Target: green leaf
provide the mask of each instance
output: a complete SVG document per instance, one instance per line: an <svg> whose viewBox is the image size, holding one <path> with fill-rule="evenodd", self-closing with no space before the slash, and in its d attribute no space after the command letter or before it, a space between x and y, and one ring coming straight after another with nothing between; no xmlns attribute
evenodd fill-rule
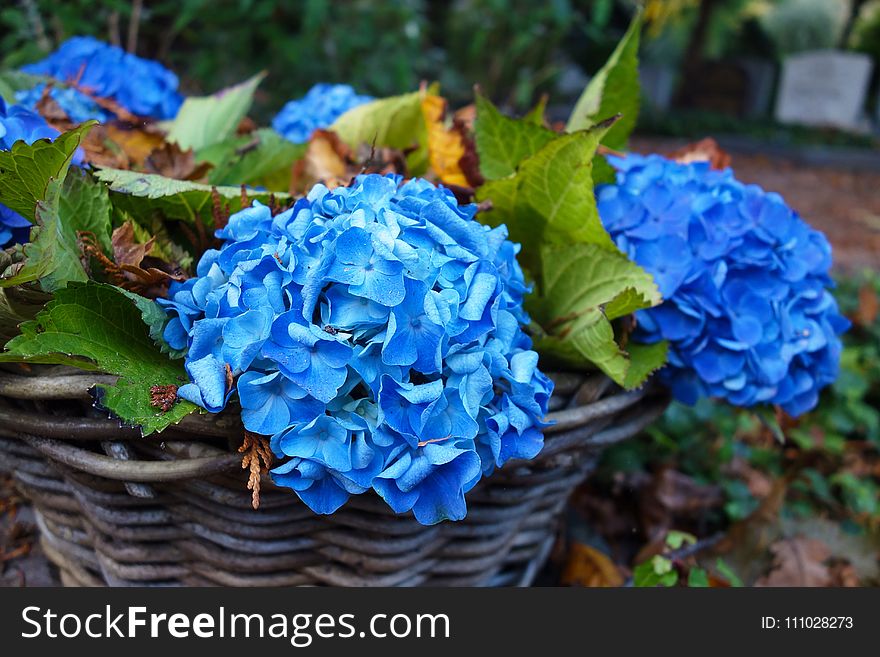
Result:
<svg viewBox="0 0 880 657"><path fill-rule="evenodd" d="M188 181L180 181L153 174L113 169L100 169L94 174L99 180L109 184L113 205L137 220L148 221L157 213L168 219L180 220L195 223L199 218L209 224L212 220L212 186ZM241 209L240 187L218 186L217 191L233 213ZM290 198L289 194L248 190L248 199L268 203L270 195L281 202Z"/></svg>
<svg viewBox="0 0 880 657"><path fill-rule="evenodd" d="M421 107L421 91L376 100L357 106L340 116L330 128L351 148L357 148L363 144L370 146L387 147L404 150L414 148L407 156L407 163L411 175L422 175L427 169L428 163L427 140L427 130ZM434 92L430 88L427 93Z"/></svg>
<svg viewBox="0 0 880 657"><path fill-rule="evenodd" d="M610 148L618 150L625 148L628 137L636 125L640 102L640 90L638 68L638 53L642 19L641 11L634 18L626 33L606 63L590 81L575 105L566 126L568 132L585 129L615 114L622 114L621 120L609 130L602 143Z"/></svg>
<svg viewBox="0 0 880 657"><path fill-rule="evenodd" d="M697 542L696 536L687 532L684 532L676 530L669 530L665 539L666 545L673 550L677 550L686 544L691 545Z"/></svg>
<svg viewBox="0 0 880 657"><path fill-rule="evenodd" d="M743 587L743 583L741 579L722 558L718 558L715 565L718 571L728 582L733 587Z"/></svg>
<svg viewBox="0 0 880 657"><path fill-rule="evenodd" d="M28 74L18 70L5 70L0 73L0 97L8 104L15 104L17 100L15 95L15 91L31 89L41 82L48 79L43 76Z"/></svg>
<svg viewBox="0 0 880 657"><path fill-rule="evenodd" d="M524 246L519 258L535 279L540 280L540 250L544 245L581 243L595 244L612 251L617 251L610 236L601 223L596 206L591 175L594 151L608 126L604 124L597 128L556 137L531 156L522 161L515 175L486 183L477 192L478 201L491 201L492 209L478 216L492 225L507 224L511 240Z"/></svg>
<svg viewBox="0 0 880 657"><path fill-rule="evenodd" d="M616 181L616 171L608 162L606 158L601 154L596 154L593 161L593 183L594 187L606 184L614 184Z"/></svg>
<svg viewBox="0 0 880 657"><path fill-rule="evenodd" d="M690 569L688 576L688 586L694 588L704 588L709 586L708 574L703 568L694 567Z"/></svg>
<svg viewBox="0 0 880 657"><path fill-rule="evenodd" d="M141 313L142 320L148 328L150 337L162 353L168 354L170 358L175 359L183 358L187 350L174 350L165 340L163 335L164 329L169 319L168 315L156 301L125 290L119 290L133 301Z"/></svg>
<svg viewBox="0 0 880 657"><path fill-rule="evenodd" d="M535 121L534 117L523 119L516 119L505 116L484 96L477 94L476 101L475 141L482 175L488 180L495 180L509 176L514 173L522 161L536 153L547 144L558 138L558 134Z"/></svg>
<svg viewBox="0 0 880 657"><path fill-rule="evenodd" d="M675 586L678 581L678 572L674 569L671 561L667 558L661 555L656 555L651 559L634 567L633 576L633 583L635 587L654 587L658 586L669 587Z"/></svg>
<svg viewBox="0 0 880 657"><path fill-rule="evenodd" d="M217 185L241 184L261 186L271 191L285 192L289 189L292 165L303 156L306 150L306 144L295 144L287 140L272 129L264 128L252 133L232 138L204 149L196 155L198 161L207 161L214 165L208 176L209 183Z"/></svg>
<svg viewBox="0 0 880 657"><path fill-rule="evenodd" d="M114 286L96 283L71 283L69 287L57 291L55 297L34 320L21 326L22 334L8 343L5 352L0 355L0 362L30 362L72 364L83 369L108 373L121 377L114 386L100 386L101 404L127 423L140 426L144 435L162 430L195 410L197 406L182 400L167 412L159 411L150 405L150 387L154 385L178 385L187 380L182 361L170 359L161 353L150 338L148 327L142 320L140 311L130 297Z"/></svg>
<svg viewBox="0 0 880 657"><path fill-rule="evenodd" d="M42 292L18 287L8 289L0 288L0 338L4 343L20 333L19 326L26 321L33 319L51 297Z"/></svg>
<svg viewBox="0 0 880 657"><path fill-rule="evenodd" d="M544 127L545 119L545 114L548 101L548 95L543 93L538 102L527 114L523 116L523 121Z"/></svg>
<svg viewBox="0 0 880 657"><path fill-rule="evenodd" d="M110 235L111 231L110 204L106 187L94 181L79 168L68 172L62 183L54 180L50 184L48 197L38 203L36 214L37 224L32 228L29 243L24 245L25 265L16 276L0 281L0 287L8 287L39 279L43 290L50 292L65 286L70 281L86 281L88 277L82 263L78 232L82 231L92 233L106 252L111 253Z"/></svg>
<svg viewBox="0 0 880 657"><path fill-rule="evenodd" d="M660 295L651 276L621 253L605 249L595 244L580 244L544 248L543 255L543 278L540 287L526 302L531 315L544 329L536 338L536 349L552 361L571 366L596 366L621 386L629 388L637 387L659 365L658 360L666 355L663 347L635 350L629 354L618 345L610 320L659 303ZM613 308L614 312L609 314L608 308Z"/></svg>
<svg viewBox="0 0 880 657"><path fill-rule="evenodd" d="M668 355L668 342L664 340L653 344L643 344L630 342L627 347L630 357L630 364L625 377L623 387L627 389L632 389L641 385L654 372L666 364Z"/></svg>
<svg viewBox="0 0 880 657"><path fill-rule="evenodd" d="M185 100L178 113L168 126L168 140L177 143L183 150L190 149L199 150L205 147L225 140L235 135L238 125L250 109L256 89L266 74L261 73L240 84L224 89L212 95L203 97L189 97Z"/></svg>
<svg viewBox="0 0 880 657"><path fill-rule="evenodd" d="M89 121L72 130L61 135L54 140L40 139L29 145L22 141L17 141L9 151L0 151L0 202L29 220L34 222L37 203L46 199L50 192L49 188L51 181L63 181L74 155L85 135L97 122Z"/></svg>

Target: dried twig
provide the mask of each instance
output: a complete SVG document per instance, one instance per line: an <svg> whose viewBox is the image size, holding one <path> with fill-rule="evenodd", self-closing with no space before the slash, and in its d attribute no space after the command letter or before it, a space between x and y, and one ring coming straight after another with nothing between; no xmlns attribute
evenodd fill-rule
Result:
<svg viewBox="0 0 880 657"><path fill-rule="evenodd" d="M261 475L267 473L273 462L274 458L267 438L245 430L243 444L239 447L238 451L243 454L242 461L242 469L249 470L248 489L252 491L252 505L255 510L260 507L260 495Z"/></svg>

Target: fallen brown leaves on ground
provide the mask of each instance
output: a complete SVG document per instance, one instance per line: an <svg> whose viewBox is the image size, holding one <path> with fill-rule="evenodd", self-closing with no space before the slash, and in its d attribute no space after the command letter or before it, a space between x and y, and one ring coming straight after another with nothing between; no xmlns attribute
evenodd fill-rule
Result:
<svg viewBox="0 0 880 657"><path fill-rule="evenodd" d="M165 142L151 151L144 160L143 167L146 172L180 180L198 181L204 178L212 166L209 162L196 163L193 149L182 150L178 144Z"/></svg>
<svg viewBox="0 0 880 657"><path fill-rule="evenodd" d="M571 586L594 587L616 587L623 584L624 578L620 570L608 556L591 546L579 543L573 543L569 548L567 561L561 577L561 584Z"/></svg>
<svg viewBox="0 0 880 657"><path fill-rule="evenodd" d="M831 585L831 575L826 562L832 556L829 548L819 540L800 537L781 539L768 547L773 556L773 566L769 573L755 582L755 586L780 587L825 587Z"/></svg>

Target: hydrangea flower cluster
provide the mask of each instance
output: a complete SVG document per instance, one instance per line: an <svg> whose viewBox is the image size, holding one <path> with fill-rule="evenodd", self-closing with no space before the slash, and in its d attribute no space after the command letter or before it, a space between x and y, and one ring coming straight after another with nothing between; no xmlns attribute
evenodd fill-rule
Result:
<svg viewBox="0 0 880 657"><path fill-rule="evenodd" d="M402 183L401 176L370 174L334 191L318 184L289 210L275 216L259 202L233 215L218 235L224 244L201 257L195 278L170 286L169 299L161 301L171 317L163 333L172 348L187 349L186 368L192 382L180 387L179 396L218 413L237 391L244 426L249 431L269 436L274 453L286 461L271 471L275 483L292 489L315 513L333 513L352 495L373 489L398 513L411 511L423 525L466 516L465 494L482 477L512 458L533 458L544 445L541 431L553 383L537 368L538 356L520 325L529 321L521 305L527 289L515 256L520 248L507 240L506 227L490 229L474 220L476 205L458 205L452 193L419 178Z"/></svg>
<svg viewBox="0 0 880 657"><path fill-rule="evenodd" d="M333 124L342 114L355 107L374 100L371 96L360 95L349 85L320 83L313 86L304 97L287 102L273 120L272 125L274 130L293 143L302 143L307 142L315 129L326 128Z"/></svg>
<svg viewBox="0 0 880 657"><path fill-rule="evenodd" d="M816 406L820 389L836 380L842 344L838 336L849 327L830 292L831 249L824 235L808 226L778 195L737 181L730 170L713 171L707 163L680 164L656 155L608 158L617 171L617 184L597 188L599 214L620 249L654 276L665 303L638 313L637 339L646 342L669 340L669 364L659 373L679 400L692 404L701 396L721 397L740 407L764 403L777 404L794 417Z"/></svg>
<svg viewBox="0 0 880 657"><path fill-rule="evenodd" d="M93 99L74 88L68 87L53 86L49 91L49 95L73 122L80 123L93 119L105 122L113 118L112 114L98 105ZM37 106L43 96L46 84L40 83L32 88L16 91L16 99L19 104L31 110L36 111Z"/></svg>
<svg viewBox="0 0 880 657"><path fill-rule="evenodd" d="M118 47L101 42L91 37L73 37L64 42L58 50L39 62L25 66L21 69L29 74L49 76L62 82L78 81L79 85L104 98L111 98L134 115L159 119L170 119L176 115L183 100L178 91L178 77L157 62L128 53Z"/></svg>
<svg viewBox="0 0 880 657"><path fill-rule="evenodd" d="M53 139L59 135L58 131L51 127L39 114L19 105L8 106L0 97L0 150L10 150L16 141L24 141L29 144L39 139ZM27 240L31 223L26 219L0 202L0 248L4 248L13 243L23 242Z"/></svg>

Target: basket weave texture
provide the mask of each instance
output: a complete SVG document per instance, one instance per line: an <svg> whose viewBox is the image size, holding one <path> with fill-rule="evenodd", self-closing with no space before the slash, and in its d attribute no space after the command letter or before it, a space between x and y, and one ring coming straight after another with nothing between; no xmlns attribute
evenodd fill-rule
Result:
<svg viewBox="0 0 880 657"><path fill-rule="evenodd" d="M316 515L287 490L277 488L264 476L260 508L253 511L238 448L243 432L235 412L214 416L192 416L158 436L144 437L91 407L88 388L105 378L65 368L36 368L28 375L0 370L0 469L11 472L20 491L34 505L44 552L59 569L64 585L391 586L473 586L528 585L542 566L554 542L567 497L590 472L603 448L637 433L660 414L668 403L665 393L651 386L624 393L602 375L558 374L549 418L557 422L545 431L545 448L535 460L510 462L467 493L468 515L464 520L423 527L410 515L396 515L373 492L353 497L342 509L329 516Z"/></svg>

